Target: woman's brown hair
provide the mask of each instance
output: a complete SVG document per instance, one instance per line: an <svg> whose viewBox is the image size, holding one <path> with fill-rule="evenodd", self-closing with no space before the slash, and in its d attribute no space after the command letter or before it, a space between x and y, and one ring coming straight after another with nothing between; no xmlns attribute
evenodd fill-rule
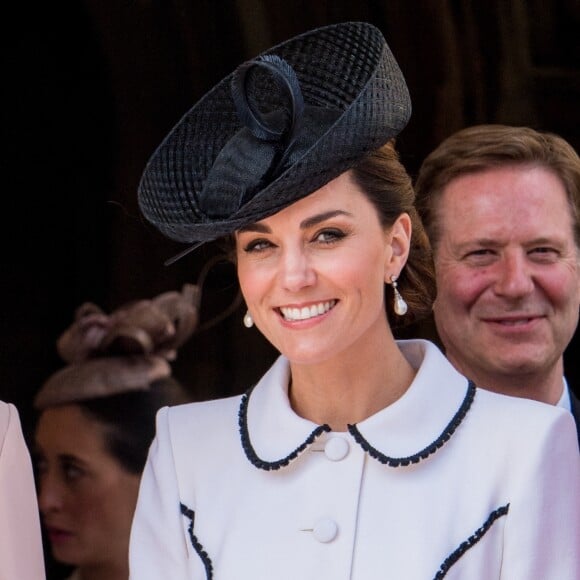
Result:
<svg viewBox="0 0 580 580"><path fill-rule="evenodd" d="M426 234L414 204L415 196L411 178L400 161L393 140L382 147L368 154L352 168L352 174L355 182L377 209L381 222L386 227L390 227L402 213L406 213L411 217L412 229L411 245L408 260L397 280L398 289L408 305L408 312L402 317L394 312L392 287L388 285L386 289L386 307L388 318L393 328L404 326L422 319L430 314L436 294L436 288L431 248Z"/></svg>

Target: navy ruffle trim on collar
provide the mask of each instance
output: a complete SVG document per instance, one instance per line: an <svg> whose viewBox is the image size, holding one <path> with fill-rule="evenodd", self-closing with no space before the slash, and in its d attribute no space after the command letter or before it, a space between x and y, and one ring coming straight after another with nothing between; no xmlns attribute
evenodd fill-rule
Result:
<svg viewBox="0 0 580 580"><path fill-rule="evenodd" d="M438 451L452 436L465 417L471 406L475 397L476 387L472 381L468 381L468 387L464 398L458 410L442 432L434 441L423 449L412 455L405 457L389 457L371 445L362 435L356 425L348 425L348 431L365 452L381 463L393 467L402 467L418 463ZM275 461L267 461L260 458L257 454L251 442L248 427L248 405L254 386L242 396L238 414L238 422L242 448L247 458L255 467L266 471L277 470L288 465L302 453L319 437L324 433L332 431L330 426L326 424L316 427L310 434L303 443L285 457Z"/></svg>

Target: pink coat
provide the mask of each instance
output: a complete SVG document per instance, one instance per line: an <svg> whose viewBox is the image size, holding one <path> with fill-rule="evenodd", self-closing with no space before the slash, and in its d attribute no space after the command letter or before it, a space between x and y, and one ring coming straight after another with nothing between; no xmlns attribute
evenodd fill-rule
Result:
<svg viewBox="0 0 580 580"><path fill-rule="evenodd" d="M14 405L0 402L0 580L40 580L45 578L44 564L40 528L39 515L30 456L23 437L18 413Z"/></svg>

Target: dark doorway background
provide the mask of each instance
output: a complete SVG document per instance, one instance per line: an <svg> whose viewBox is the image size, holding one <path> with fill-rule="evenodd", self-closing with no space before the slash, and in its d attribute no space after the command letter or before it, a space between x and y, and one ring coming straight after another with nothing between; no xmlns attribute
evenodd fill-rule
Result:
<svg viewBox="0 0 580 580"><path fill-rule="evenodd" d="M71 322L74 309L87 299L109 309L134 298L148 297L194 280L215 250L209 246L168 268L162 262L181 248L161 237L141 220L136 205L136 187L144 164L158 142L189 106L240 62L275 43L316 26L347 20L369 20L382 29L408 80L414 106L413 118L398 141L404 163L413 175L425 155L444 137L463 126L481 122L517 123L559 132L578 149L580 144L580 49L577 32L580 22L580 3L566 0L547 2L516 0L474 1L375 1L179 0L152 2L89 0L14 6L2 19L3 101L2 113L3 241L2 311L0 365L1 397L17 404L28 423L31 397L47 375L60 365L54 349L55 337ZM239 391L260 374L275 355L256 333L241 327L242 308L236 314L196 337L181 352L175 371L197 397L220 396ZM236 294L233 268L225 265L216 267L207 281L201 316L206 321L225 309ZM567 374L577 377L579 369L570 352L577 348L577 338L567 354Z"/></svg>
<svg viewBox="0 0 580 580"><path fill-rule="evenodd" d="M141 220L136 205L137 183L148 156L173 124L201 95L243 60L280 41L317 26L345 20L368 20L381 28L407 78L414 105L413 119L398 141L404 164L413 175L425 155L443 138L463 126L484 122L523 124L559 133L580 149L580 3L576 0L290 0L183 0L151 1L63 0L58 2L16 3L2 15L2 192L2 308L0 331L0 397L18 405L27 433L32 423L31 400L42 381L61 364L54 349L55 339L70 322L77 305L90 300L109 310L128 300L146 297L195 281L205 262L216 253L212 246L200 250L168 268L162 262L182 248L164 239ZM242 308L210 330L195 336L181 352L174 371L196 398L227 395L244 389L261 374L275 355L254 330L243 329ZM227 308L237 293L232 266L215 267L206 283L201 320L209 320ZM566 373L578 385L578 335L566 354ZM429 324L412 330L429 336Z"/></svg>
<svg viewBox="0 0 580 580"><path fill-rule="evenodd" d="M407 79L415 108L412 119L398 141L404 164L414 176L424 156L446 136L464 126L485 122L522 124L559 133L580 150L580 3L576 0L149 0L62 0L58 2L16 3L4 8L0 26L2 91L0 174L2 178L2 301L0 332L0 398L18 405L27 437L33 428L32 397L46 377L61 365L54 348L56 338L72 320L74 310L84 301L94 301L107 311L130 299L143 298L193 282L216 250L208 245L168 268L162 262L181 249L152 230L140 217L136 205L136 186L148 156L181 115L214 84L241 62L275 43L317 26L345 20L367 20L381 28ZM264 371L276 355L254 329L247 331L242 325L242 306L233 315L191 340L181 351L174 372L197 399L226 395L243 390ZM215 266L207 280L202 307L202 323L218 315L234 300L237 290L232 266ZM566 354L566 373L575 385L579 384L578 333ZM432 337L432 326L426 323L408 332Z"/></svg>
<svg viewBox="0 0 580 580"><path fill-rule="evenodd" d="M158 142L189 106L241 61L286 38L319 25L346 20L369 20L382 29L408 80L414 105L413 119L398 141L404 163L413 175L425 155L444 137L463 126L481 122L517 123L559 132L578 149L580 145L580 82L580 3L571 1L490 0L435 1L423 0L377 1L177 0L150 2L89 0L73 2L18 4L2 17L2 67L3 85L1 174L3 178L2 296L4 303L0 333L0 397L17 404L28 425L32 396L47 375L60 365L53 346L56 336L71 322L74 309L87 299L109 309L134 298L148 297L193 281L215 250L209 246L168 268L162 262L181 248L158 235L140 218L136 205L136 187L144 164ZM241 327L242 309L207 332L196 335L181 353L175 371L198 398L227 395L248 386L275 356L256 333ZM225 265L216 267L208 279L202 307L202 318L208 320L226 308L236 294L233 268ZM578 377L577 337L567 354L567 374Z"/></svg>

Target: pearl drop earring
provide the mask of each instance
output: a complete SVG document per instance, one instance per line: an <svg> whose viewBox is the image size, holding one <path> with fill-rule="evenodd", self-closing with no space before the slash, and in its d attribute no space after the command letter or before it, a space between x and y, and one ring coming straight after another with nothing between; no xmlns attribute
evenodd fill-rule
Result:
<svg viewBox="0 0 580 580"><path fill-rule="evenodd" d="M402 316L407 313L408 307L406 302L403 298L398 290L396 281L397 277L393 275L391 278L391 284L393 288L394 296L394 310L397 315Z"/></svg>
<svg viewBox="0 0 580 580"><path fill-rule="evenodd" d="M243 318L243 323L246 328L251 328L254 324L253 318L252 317L248 310Z"/></svg>

